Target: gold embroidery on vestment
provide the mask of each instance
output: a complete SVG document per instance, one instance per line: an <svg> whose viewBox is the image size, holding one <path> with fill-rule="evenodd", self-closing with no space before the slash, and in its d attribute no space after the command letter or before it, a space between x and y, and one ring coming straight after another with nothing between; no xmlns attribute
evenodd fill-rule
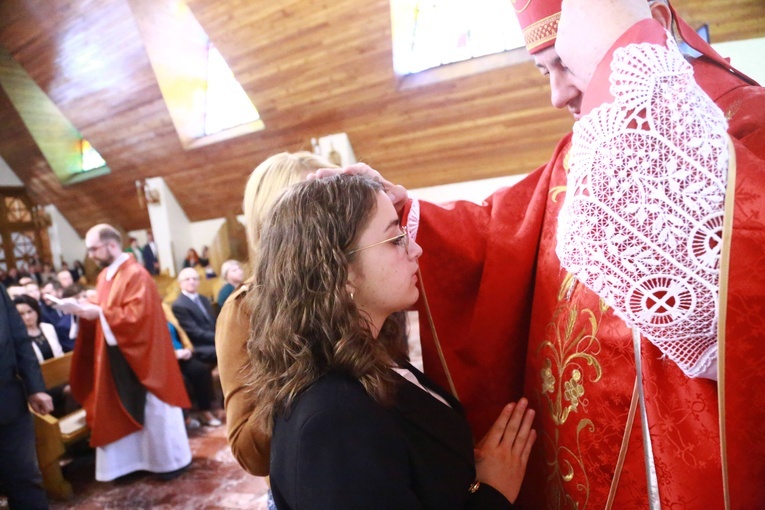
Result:
<svg viewBox="0 0 765 510"><path fill-rule="evenodd" d="M600 342L596 336L603 313L608 307L601 300L597 310L585 308L580 310L571 302L571 295L577 281L568 272L562 281L558 294L558 303L551 320L547 325L545 341L537 348L537 355L544 357L540 377L542 402L546 402L549 415L555 426L553 438L544 432L544 437L550 444L553 457L546 459L550 472L547 478L547 487L550 494L552 508L569 508L580 509L579 502L574 499L575 491L584 495L584 504L581 508L585 508L590 495L589 481L580 445L580 433L586 428L589 433L595 432L595 424L587 418L580 418L576 424L576 445L559 445L560 429L574 415L587 409L587 385L598 382L602 375L602 368L596 357L601 353ZM566 486L573 481L575 485L571 487Z"/></svg>
<svg viewBox="0 0 765 510"><path fill-rule="evenodd" d="M580 509L579 503L569 493L564 484L572 481L579 470L585 480L576 484L576 490L584 494L583 510L587 507L590 493L589 488L589 482L586 470L582 460L582 453L579 438L581 431L586 428L591 434L596 429L590 419L581 419L577 426L576 433L576 451L559 444L559 431L556 427L554 439L545 434L545 439L551 442L552 447L549 451L554 452L554 458L547 458L546 462L551 471L547 478L547 482L550 508L560 509L565 508Z"/></svg>

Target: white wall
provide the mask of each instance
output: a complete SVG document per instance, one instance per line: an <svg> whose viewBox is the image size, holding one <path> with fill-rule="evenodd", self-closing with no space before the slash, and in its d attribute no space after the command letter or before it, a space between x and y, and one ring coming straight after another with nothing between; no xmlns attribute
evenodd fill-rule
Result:
<svg viewBox="0 0 765 510"><path fill-rule="evenodd" d="M190 224L190 234L187 248L195 248L200 255L203 246L210 246L215 238L220 228L225 222L225 218L217 218L215 219L194 222Z"/></svg>
<svg viewBox="0 0 765 510"><path fill-rule="evenodd" d="M480 203L495 191L500 188L509 186L521 180L526 174L501 177L443 185L409 190L410 196L433 203L440 203L458 200L463 200Z"/></svg>
<svg viewBox="0 0 765 510"><path fill-rule="evenodd" d="M763 65L763 55L765 55L765 38L746 40L712 44L712 47L716 50L724 57L729 57L733 65L742 72L757 81L762 85L765 85L765 65Z"/></svg>
<svg viewBox="0 0 765 510"><path fill-rule="evenodd" d="M23 183L16 175L2 157L0 157L0 186L13 187L23 187Z"/></svg>
<svg viewBox="0 0 765 510"><path fill-rule="evenodd" d="M185 256L190 236L189 220L162 177L146 179L147 186L152 189L157 190L159 194L159 204L147 204L154 239L157 244L158 253L161 271L166 271L171 277L177 274L176 268L182 267L182 262Z"/></svg>
<svg viewBox="0 0 765 510"><path fill-rule="evenodd" d="M86 250L84 241L66 219L53 204L45 206L45 210L51 217L51 225L48 229L48 233L50 241L53 265L58 269L62 259L68 263L71 269L74 260L79 260L83 263L86 256Z"/></svg>

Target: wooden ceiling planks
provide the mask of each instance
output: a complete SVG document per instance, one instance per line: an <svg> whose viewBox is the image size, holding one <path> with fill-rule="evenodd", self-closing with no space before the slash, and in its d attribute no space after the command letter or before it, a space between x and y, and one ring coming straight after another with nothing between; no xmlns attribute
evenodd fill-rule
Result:
<svg viewBox="0 0 765 510"><path fill-rule="evenodd" d="M149 227L148 215L135 198L135 179L163 176L192 221L220 217L239 210L244 184L251 169L274 152L310 148L310 138L347 131L357 157L376 166L391 180L413 187L527 172L546 161L558 140L573 124L567 114L549 107L549 90L530 62L402 91L392 68L389 0L294 0L274 2L243 0L187 0L192 12L223 55L262 116L267 129L221 143L189 150L183 150L150 62L131 0L3 0L0 4L0 41L106 160L113 173L65 188L58 182L4 94L0 92L0 154L16 172L39 203L54 203L81 234L96 222L109 221L127 230ZM765 3L760 0L676 0L680 11L693 27L708 21L714 42L765 36ZM165 27L160 19L153 21L160 30Z"/></svg>

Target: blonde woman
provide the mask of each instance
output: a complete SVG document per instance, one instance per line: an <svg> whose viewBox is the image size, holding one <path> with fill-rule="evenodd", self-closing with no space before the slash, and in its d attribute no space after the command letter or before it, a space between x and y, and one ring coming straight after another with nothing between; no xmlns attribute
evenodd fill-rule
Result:
<svg viewBox="0 0 765 510"><path fill-rule="evenodd" d="M217 321L215 340L221 386L223 391L227 423L228 440L235 458L246 471L257 476L266 476L269 472L270 438L257 425L253 417L254 406L247 396L246 382L243 377L249 367L246 347L250 324L250 314L247 309L246 298L250 286L247 281L231 295L222 308ZM275 201L287 187L304 180L308 174L322 168L335 167L330 162L314 154L307 152L283 152L270 157L256 167L250 176L246 186L243 205L247 234L250 262L255 260L263 220Z"/></svg>
<svg viewBox="0 0 765 510"><path fill-rule="evenodd" d="M244 275L244 270L239 261L231 259L224 262L221 267L221 280L225 282L218 294L217 299L218 311L222 308L229 296L243 283Z"/></svg>

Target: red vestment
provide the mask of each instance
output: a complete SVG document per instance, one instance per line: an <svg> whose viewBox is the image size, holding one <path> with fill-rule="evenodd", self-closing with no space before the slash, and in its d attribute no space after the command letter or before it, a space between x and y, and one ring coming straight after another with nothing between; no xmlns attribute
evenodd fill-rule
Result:
<svg viewBox="0 0 765 510"><path fill-rule="evenodd" d="M417 241L425 251L420 260L423 285L444 357L477 439L481 438L506 403L525 395L538 414L534 426L539 432L518 504L525 508L606 508L623 441L627 444L619 479L614 485L612 509L647 509L647 483L639 414L625 436L636 380L632 332L599 297L562 269L555 251L558 214L566 191L570 135L560 142L549 163L513 187L498 191L481 206L461 201L444 206L421 203ZM662 508L723 508L723 479L718 402L725 408L725 447L731 508L758 508L765 500L765 437L756 429L765 417L765 263L762 253L765 229L765 93L701 58L694 62L695 79L725 113L736 150L735 204L728 277L721 276L721 288L727 283L725 336L719 339L723 363L718 384L711 380L689 378L652 344L644 339L641 347L645 396ZM422 301L419 305L423 356L426 372L448 387ZM651 34L632 33L636 40Z"/></svg>
<svg viewBox="0 0 765 510"><path fill-rule="evenodd" d="M110 282L105 279L106 270L100 272L97 283L98 303L125 359L140 382L148 391L167 404L179 407L189 407L190 403L174 352L160 298L156 286L148 272L130 256L118 269ZM103 330L99 320L93 321L82 319L74 351L70 381L73 396L86 410L87 422L91 430L90 444L95 447L106 445L142 429L142 425L134 420L121 403L111 371Z"/></svg>

